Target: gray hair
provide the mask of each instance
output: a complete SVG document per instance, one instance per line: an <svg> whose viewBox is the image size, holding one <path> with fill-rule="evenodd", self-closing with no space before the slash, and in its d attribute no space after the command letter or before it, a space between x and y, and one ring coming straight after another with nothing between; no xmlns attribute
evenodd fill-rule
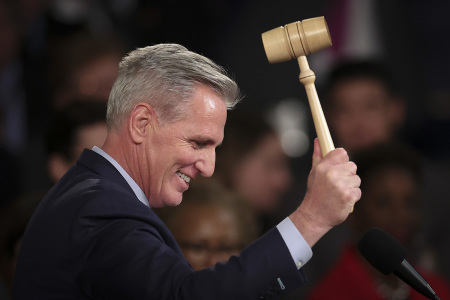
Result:
<svg viewBox="0 0 450 300"><path fill-rule="evenodd" d="M136 49L123 58L119 65L119 74L112 88L107 107L107 122L108 128L119 127L138 102L147 102L155 109L158 119L161 123L175 122L185 115L191 97L197 84L208 86L218 94L224 101L228 109L232 109L240 100L238 85L229 77L224 69L206 57L190 51L181 45L173 44L160 44Z"/></svg>

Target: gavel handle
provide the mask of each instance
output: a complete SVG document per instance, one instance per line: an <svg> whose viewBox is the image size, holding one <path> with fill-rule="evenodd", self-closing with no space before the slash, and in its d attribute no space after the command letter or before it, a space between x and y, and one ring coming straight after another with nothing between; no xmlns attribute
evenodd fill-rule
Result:
<svg viewBox="0 0 450 300"><path fill-rule="evenodd" d="M317 135L319 139L320 146L323 157L331 151L335 149L333 141L330 134L329 130L318 96L314 82L315 82L315 73L310 69L305 55L298 57L298 62L300 67L300 71L299 80L305 87L314 123Z"/></svg>

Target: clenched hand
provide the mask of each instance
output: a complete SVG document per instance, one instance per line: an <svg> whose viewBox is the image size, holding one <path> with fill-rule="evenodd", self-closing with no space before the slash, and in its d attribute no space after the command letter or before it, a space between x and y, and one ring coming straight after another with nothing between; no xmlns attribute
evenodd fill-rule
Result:
<svg viewBox="0 0 450 300"><path fill-rule="evenodd" d="M357 168L355 164L349 160L347 152L341 148L336 149L330 152L323 158L317 138L314 142L314 150L312 168L308 178L308 183L306 195L300 206L290 217L292 221L310 246L311 247L327 232L333 227L343 222L353 210L353 206L361 197L361 192L360 188L361 181L359 177L356 173Z"/></svg>

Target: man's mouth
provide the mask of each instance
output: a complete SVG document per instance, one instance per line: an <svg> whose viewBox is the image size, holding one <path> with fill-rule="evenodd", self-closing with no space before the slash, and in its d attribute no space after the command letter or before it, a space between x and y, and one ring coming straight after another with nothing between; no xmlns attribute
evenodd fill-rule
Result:
<svg viewBox="0 0 450 300"><path fill-rule="evenodd" d="M190 177L178 171L175 173L187 183L189 184L189 183L191 179Z"/></svg>

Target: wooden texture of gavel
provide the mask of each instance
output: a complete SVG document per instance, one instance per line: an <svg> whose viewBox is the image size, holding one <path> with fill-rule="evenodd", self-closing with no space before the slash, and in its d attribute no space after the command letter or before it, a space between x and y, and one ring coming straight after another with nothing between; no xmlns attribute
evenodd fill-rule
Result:
<svg viewBox="0 0 450 300"><path fill-rule="evenodd" d="M315 74L309 67L306 55L313 53L328 47L332 44L328 28L324 17L318 17L316 18L306 19L301 22L299 21L273 29L262 34L262 39L267 57L270 63L277 63L293 59L297 59L299 64L300 70L299 80L305 87L312 115L322 154L324 156L334 149L334 144L331 137L315 87Z"/></svg>

